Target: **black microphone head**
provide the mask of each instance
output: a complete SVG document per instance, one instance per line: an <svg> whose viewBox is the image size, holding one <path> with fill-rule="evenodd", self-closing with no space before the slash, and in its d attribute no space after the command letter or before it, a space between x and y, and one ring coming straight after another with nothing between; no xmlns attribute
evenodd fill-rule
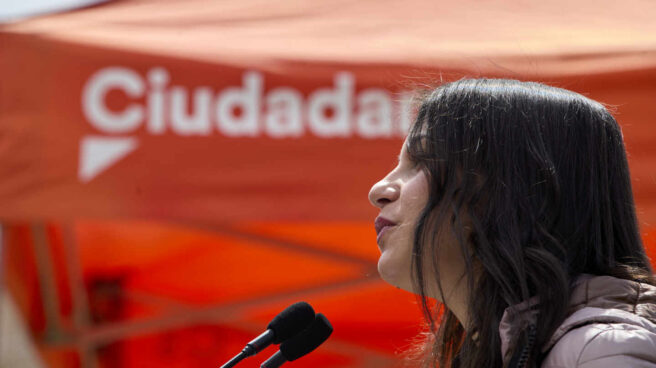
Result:
<svg viewBox="0 0 656 368"><path fill-rule="evenodd" d="M284 310L271 321L267 327L274 332L274 338L273 343L278 344L298 334L309 326L315 319L315 313L312 307L307 302L297 302Z"/></svg>
<svg viewBox="0 0 656 368"><path fill-rule="evenodd" d="M301 357L309 353L326 341L333 331L333 329L329 321L320 312L308 328L297 335L283 342L280 347L280 351L287 361L292 361Z"/></svg>

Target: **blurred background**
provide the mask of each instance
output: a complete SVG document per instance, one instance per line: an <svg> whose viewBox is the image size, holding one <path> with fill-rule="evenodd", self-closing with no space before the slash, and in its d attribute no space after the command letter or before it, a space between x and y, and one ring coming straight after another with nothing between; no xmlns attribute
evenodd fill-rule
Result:
<svg viewBox="0 0 656 368"><path fill-rule="evenodd" d="M422 328L422 317L413 295L382 283L375 268L378 256L373 221L378 211L367 202L368 189L394 166L405 133L412 120L414 91L464 77L496 77L535 80L576 91L608 105L620 122L627 147L642 235L652 261L656 258L656 44L656 3L649 1L479 1L311 1L210 0L33 1L3 0L0 9L0 246L0 367L218 367L238 352L290 303L304 299L329 318L336 331L315 353L287 365L299 367L397 367ZM239 365L254 368L277 350L272 347Z"/></svg>

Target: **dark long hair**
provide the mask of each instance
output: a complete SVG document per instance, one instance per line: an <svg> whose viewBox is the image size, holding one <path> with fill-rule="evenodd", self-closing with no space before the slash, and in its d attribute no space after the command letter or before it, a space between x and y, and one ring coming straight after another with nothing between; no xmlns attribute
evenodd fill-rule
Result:
<svg viewBox="0 0 656 368"><path fill-rule="evenodd" d="M423 99L407 140L408 155L427 173L430 191L428 202L420 216L415 232L413 255L413 280L434 338L427 348L425 361L427 365L467 367L502 367L499 323L505 308L533 298L539 301L536 307L535 342L528 367L534 365L540 349L566 316L571 283L579 274L609 275L653 283L652 272L639 235L627 161L620 127L604 105L579 94L539 83L500 79L465 79L440 86ZM437 258L439 231L453 231L465 262L465 277L469 286L468 326L462 326L445 304L432 307L426 296L427 283L437 283L441 288ZM434 275L424 271L428 261L435 271ZM518 339L525 333L519 330Z"/></svg>

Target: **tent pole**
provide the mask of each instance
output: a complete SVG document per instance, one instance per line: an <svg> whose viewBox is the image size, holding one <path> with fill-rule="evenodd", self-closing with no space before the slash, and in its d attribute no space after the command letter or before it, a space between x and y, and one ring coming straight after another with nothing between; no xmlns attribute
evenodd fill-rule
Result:
<svg viewBox="0 0 656 368"><path fill-rule="evenodd" d="M63 245L64 245L69 286L72 295L73 315L73 322L77 332L85 332L89 328L91 321L87 296L83 278L78 245L73 223L66 223L62 225L63 235Z"/></svg>
<svg viewBox="0 0 656 368"><path fill-rule="evenodd" d="M87 295L83 277L79 251L79 246L76 235L74 223L67 222L62 224L63 240L68 278L69 288L71 290L72 304L72 315L78 350L83 368L93 368L98 367L96 352L97 347L86 338L91 326L91 320Z"/></svg>
<svg viewBox="0 0 656 368"><path fill-rule="evenodd" d="M56 286L54 268L52 262L52 256L46 233L45 224L39 223L32 223L31 228L39 287L44 310L45 322L45 342L52 343L62 342L62 322L60 318L59 308L60 304Z"/></svg>

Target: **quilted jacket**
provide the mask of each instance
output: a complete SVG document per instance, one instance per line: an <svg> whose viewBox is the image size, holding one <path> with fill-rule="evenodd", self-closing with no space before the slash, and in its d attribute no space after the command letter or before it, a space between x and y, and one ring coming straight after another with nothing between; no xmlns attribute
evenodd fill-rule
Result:
<svg viewBox="0 0 656 368"><path fill-rule="evenodd" d="M573 289L568 317L562 323L542 350L545 355L541 368L589 368L593 367L604 368L645 367L656 368L656 287L647 284L606 276L583 275L577 279ZM516 307L507 309L501 321L500 328L504 366L508 365L510 358L506 356L510 341L510 327L518 315Z"/></svg>

